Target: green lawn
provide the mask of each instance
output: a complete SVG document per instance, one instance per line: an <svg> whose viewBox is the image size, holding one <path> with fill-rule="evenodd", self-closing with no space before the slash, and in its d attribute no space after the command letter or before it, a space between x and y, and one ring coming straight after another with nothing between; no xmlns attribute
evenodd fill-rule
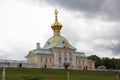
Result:
<svg viewBox="0 0 120 80"><path fill-rule="evenodd" d="M113 72L109 71L92 71L76 70L71 70L55 69L50 69L34 68L6 68L6 80L26 80L23 78L30 78L28 79L31 80L67 80L67 72L69 71L70 76L70 80L116 80L115 75ZM0 68L0 80L2 79L2 68ZM37 78L35 79L30 79L31 78Z"/></svg>

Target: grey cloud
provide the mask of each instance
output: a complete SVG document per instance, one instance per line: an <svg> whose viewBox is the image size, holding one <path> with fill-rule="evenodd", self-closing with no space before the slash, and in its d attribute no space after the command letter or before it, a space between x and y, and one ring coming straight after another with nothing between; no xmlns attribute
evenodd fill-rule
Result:
<svg viewBox="0 0 120 80"><path fill-rule="evenodd" d="M120 19L120 14L119 16L120 10L120 0L105 0L104 4L102 4L101 11L104 15L104 13L109 16L106 17L109 17L114 20L115 19Z"/></svg>
<svg viewBox="0 0 120 80"><path fill-rule="evenodd" d="M110 54L106 52L112 52L112 55L116 55L114 56L119 55L120 57L120 39L119 35L120 33L120 29L118 25L114 25L112 26L106 26L105 30L103 29L99 30L101 31L96 31L95 28L92 28L92 29L91 33L87 34L89 33L82 33L82 31L81 33L82 29L78 31L73 31L73 30L69 28L65 28L65 31L69 31L67 32L68 33L64 32L67 37L68 35L68 40L69 38L70 42L72 42L72 45L78 49L81 50L81 48L86 50L84 51L88 51L91 52L88 50L93 50L95 54L96 53L98 52L102 54L103 53ZM101 28L104 28L102 27L98 26ZM86 28L88 29L91 27ZM85 37L83 36L84 34L85 36ZM82 47L85 46L87 47ZM89 32L89 30L87 31Z"/></svg>
<svg viewBox="0 0 120 80"><path fill-rule="evenodd" d="M101 16L101 19L112 20L120 20L120 15L119 17L120 9L120 0L63 0L65 1L59 0L46 0L47 3L53 6L59 5L59 6L69 10L76 11L80 11L84 12L86 17L89 18L87 17L92 17L92 18L94 17Z"/></svg>
<svg viewBox="0 0 120 80"><path fill-rule="evenodd" d="M113 47L110 49L113 51L113 55L115 53L120 55L120 43L115 45L113 43Z"/></svg>
<svg viewBox="0 0 120 80"><path fill-rule="evenodd" d="M94 47L93 48L97 51L111 51L113 55L120 55L120 37L119 36L120 32L120 28L118 27L113 27L113 28L106 32L102 32L97 35L96 36L93 41L95 41L96 38L96 40L99 39L103 40L103 42L99 41L99 40L94 44L93 45Z"/></svg>
<svg viewBox="0 0 120 80"><path fill-rule="evenodd" d="M95 12L99 10L97 9L99 9L101 5L103 0L102 1L100 0L68 0L70 1L67 0L63 1L59 0L53 1L52 0L48 2L51 4L55 4L55 3L62 7L63 6L69 9L74 10L86 11L90 12L94 11Z"/></svg>
<svg viewBox="0 0 120 80"><path fill-rule="evenodd" d="M111 55L116 55L114 56L119 55L120 55L120 42L116 44L115 44L111 42L110 41L108 45L108 42L106 40L107 44L105 43L93 46L95 47L93 48L97 51L100 51L106 54L109 54L105 52L109 51L113 54Z"/></svg>
<svg viewBox="0 0 120 80"><path fill-rule="evenodd" d="M95 37L96 36L95 38L101 38L107 40L114 40L112 39L116 40L120 40L119 33L120 35L120 27L118 26L113 26L110 30L110 27L106 26L108 29L106 30L103 29L102 31L98 32L96 30L95 34L96 33Z"/></svg>

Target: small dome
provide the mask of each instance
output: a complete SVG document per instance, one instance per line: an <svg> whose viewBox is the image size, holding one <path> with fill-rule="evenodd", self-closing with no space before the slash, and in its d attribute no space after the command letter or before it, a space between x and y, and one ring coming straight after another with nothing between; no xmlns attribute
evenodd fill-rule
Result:
<svg viewBox="0 0 120 80"><path fill-rule="evenodd" d="M55 30L61 30L62 26L62 24L57 21L55 21L51 26L52 29Z"/></svg>
<svg viewBox="0 0 120 80"><path fill-rule="evenodd" d="M47 49L55 47L64 48L68 48L75 49L75 48L71 46L69 42L67 41L68 40L61 36L54 36L50 38L49 38L47 42L45 43L44 48Z"/></svg>
<svg viewBox="0 0 120 80"><path fill-rule="evenodd" d="M51 26L52 29L55 30L61 30L62 26L62 24L58 22L58 20L57 16L58 12L56 8L54 14L55 12L55 21Z"/></svg>

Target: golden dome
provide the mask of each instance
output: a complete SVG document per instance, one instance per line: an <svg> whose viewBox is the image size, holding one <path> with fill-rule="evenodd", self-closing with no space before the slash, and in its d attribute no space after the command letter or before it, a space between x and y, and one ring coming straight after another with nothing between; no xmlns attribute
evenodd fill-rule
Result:
<svg viewBox="0 0 120 80"><path fill-rule="evenodd" d="M44 46L45 49L53 48L53 47L66 48L75 49L68 41L67 39L62 36L52 36L52 37L48 39Z"/></svg>
<svg viewBox="0 0 120 80"><path fill-rule="evenodd" d="M58 12L56 8L54 14L55 12L55 21L51 26L52 29L55 30L61 30L62 26L62 24L58 22L57 16Z"/></svg>

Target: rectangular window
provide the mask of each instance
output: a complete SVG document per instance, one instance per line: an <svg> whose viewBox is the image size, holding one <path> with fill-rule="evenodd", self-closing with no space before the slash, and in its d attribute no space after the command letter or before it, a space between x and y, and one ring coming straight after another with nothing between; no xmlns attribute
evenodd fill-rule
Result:
<svg viewBox="0 0 120 80"><path fill-rule="evenodd" d="M41 63L43 63L43 57L41 57Z"/></svg>
<svg viewBox="0 0 120 80"><path fill-rule="evenodd" d="M66 52L64 52L64 56L67 56Z"/></svg>

